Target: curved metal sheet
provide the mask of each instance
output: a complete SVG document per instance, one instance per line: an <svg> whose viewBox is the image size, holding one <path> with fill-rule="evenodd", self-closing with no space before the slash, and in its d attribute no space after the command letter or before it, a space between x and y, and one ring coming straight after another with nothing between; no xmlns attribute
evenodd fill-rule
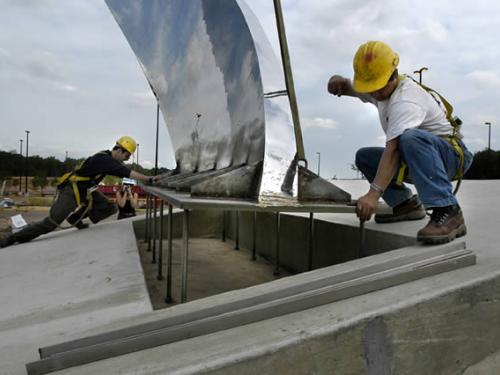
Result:
<svg viewBox="0 0 500 375"><path fill-rule="evenodd" d="M256 165L263 160L262 179L254 195L259 197L281 195L281 186L287 170L295 154L295 143L287 95L264 100L264 94L285 89L282 69L261 26L252 11L243 0L151 0L147 1L129 0L105 0L133 50L160 104L176 154L178 173L199 172L241 165Z"/></svg>

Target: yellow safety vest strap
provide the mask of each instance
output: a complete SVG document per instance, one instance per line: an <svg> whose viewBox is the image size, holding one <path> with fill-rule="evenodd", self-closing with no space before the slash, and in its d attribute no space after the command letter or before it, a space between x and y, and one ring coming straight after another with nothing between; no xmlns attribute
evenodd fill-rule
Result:
<svg viewBox="0 0 500 375"><path fill-rule="evenodd" d="M402 185L403 183L403 181L407 171L407 164L403 162L401 162L400 168L399 168L397 176L396 183L398 185Z"/></svg>

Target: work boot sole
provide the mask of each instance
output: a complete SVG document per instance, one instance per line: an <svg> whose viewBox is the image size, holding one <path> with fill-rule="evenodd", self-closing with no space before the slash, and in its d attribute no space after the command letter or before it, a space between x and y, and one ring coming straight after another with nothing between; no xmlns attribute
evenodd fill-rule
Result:
<svg viewBox="0 0 500 375"><path fill-rule="evenodd" d="M456 238L462 237L462 236L466 235L467 230L465 224L461 224L457 229L451 231L449 234L441 236L417 236L417 240L424 243L425 244L441 244L453 241Z"/></svg>
<svg viewBox="0 0 500 375"><path fill-rule="evenodd" d="M426 213L425 210L421 210L423 211L413 211L408 213L395 216L393 215L375 215L375 222L381 224L387 223L391 223L403 221L407 221L420 220L426 217Z"/></svg>

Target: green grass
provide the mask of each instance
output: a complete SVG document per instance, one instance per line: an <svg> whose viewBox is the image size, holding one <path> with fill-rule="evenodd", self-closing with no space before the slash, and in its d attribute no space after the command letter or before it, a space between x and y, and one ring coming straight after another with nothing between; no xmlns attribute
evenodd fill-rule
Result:
<svg viewBox="0 0 500 375"><path fill-rule="evenodd" d="M27 197L28 205L33 206L51 206L53 202L53 196L49 196L45 197Z"/></svg>

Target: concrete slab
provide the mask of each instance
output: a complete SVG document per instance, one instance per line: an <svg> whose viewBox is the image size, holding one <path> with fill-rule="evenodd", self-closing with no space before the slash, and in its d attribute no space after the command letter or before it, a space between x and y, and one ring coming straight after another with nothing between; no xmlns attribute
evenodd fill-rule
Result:
<svg viewBox="0 0 500 375"><path fill-rule="evenodd" d="M2 305L0 312L0 374L5 375L25 374L25 362L38 359L38 348L49 343L55 343L89 334L94 328L110 322L152 311L141 268L131 222L116 222L92 226L85 231L69 230L52 233L26 244L15 245L0 251L0 298Z"/></svg>
<svg viewBox="0 0 500 375"><path fill-rule="evenodd" d="M497 194L500 189L500 181L464 181L459 196L468 227L467 245L477 253L477 265L364 295L252 324L58 372L58 374L189 374L193 373L248 374L278 373L297 374L309 373L360 374L458 374L500 349L500 283L500 235L496 218L500 200ZM184 313L238 298L243 294L259 293L260 288L272 288L281 283L297 282L306 274L302 274L268 284L195 301L163 311L139 314L134 311L129 314L130 318L114 319L96 307L93 315L78 311L56 320L50 328L50 317L45 318L46 323L30 324L25 328L2 329L1 361L7 363L12 371L18 371L19 361L13 367L11 356L27 349L20 361L25 363L36 359L36 347L153 320L161 316ZM366 224L368 228L413 235L426 221L380 225L370 222ZM366 181L347 181L337 180L336 185L354 194L354 199L366 191ZM352 215L321 215L322 219L354 225L359 224ZM1 275L11 274L12 266L4 266L6 258L0 253ZM46 249L48 258L55 252L64 255L64 251ZM1 285L15 285L9 276ZM85 298L86 288L78 298ZM14 319L15 312L6 314ZM87 328L74 327L80 323ZM15 374L24 372L5 372Z"/></svg>
<svg viewBox="0 0 500 375"><path fill-rule="evenodd" d="M494 220L500 202L496 193L500 188L500 181L464 181L459 196L470 232L465 241L478 255L478 264L474 266L280 317L204 336L66 370L59 373L67 375L104 373L111 374L146 374L163 373L184 374L213 372L223 374L287 373L382 374L388 373L409 374L453 374L461 372L500 348L500 262L498 247L500 233ZM230 292L210 299L195 301L171 310L168 314L181 313L234 298L236 293ZM370 228L407 234L415 233L426 221L381 225L366 223ZM341 188L362 194L366 188L365 181L336 182ZM346 215L322 215L324 219L358 225L356 218ZM303 274L271 283L285 283L304 276ZM237 293L251 293L258 286ZM137 323L152 317L133 319ZM116 328L121 324L110 324Z"/></svg>

